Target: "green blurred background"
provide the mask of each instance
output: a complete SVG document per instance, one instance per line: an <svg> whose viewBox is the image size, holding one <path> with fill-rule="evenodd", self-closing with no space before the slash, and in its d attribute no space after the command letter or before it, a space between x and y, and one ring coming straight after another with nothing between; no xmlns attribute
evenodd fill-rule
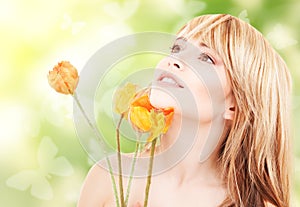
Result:
<svg viewBox="0 0 300 207"><path fill-rule="evenodd" d="M300 72L298 68L300 57L300 0L208 0L204 1L186 0L118 0L114 1L104 0L67 0L63 1L53 0L16 0L8 1L0 0L0 148L0 207L28 206L32 207L75 206L77 201L81 186L88 171L92 164L79 142L75 130L72 118L72 97L56 94L48 85L46 77L48 72L59 60L70 60L80 71L92 54L103 45L121 36L137 32L154 31L174 33L188 20L195 16L208 13L228 13L248 21L265 35L286 61L292 73L294 84L293 108L294 148L293 206L300 206L300 128L296 126L300 119Z"/></svg>

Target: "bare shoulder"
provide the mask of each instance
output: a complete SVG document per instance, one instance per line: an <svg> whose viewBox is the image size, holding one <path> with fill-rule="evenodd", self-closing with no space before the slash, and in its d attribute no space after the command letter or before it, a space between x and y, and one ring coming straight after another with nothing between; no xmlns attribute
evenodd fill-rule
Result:
<svg viewBox="0 0 300 207"><path fill-rule="evenodd" d="M111 188L110 174L103 168L97 163L92 166L83 184L78 202L77 207L95 207L104 206L105 202L110 198L111 192L109 189Z"/></svg>

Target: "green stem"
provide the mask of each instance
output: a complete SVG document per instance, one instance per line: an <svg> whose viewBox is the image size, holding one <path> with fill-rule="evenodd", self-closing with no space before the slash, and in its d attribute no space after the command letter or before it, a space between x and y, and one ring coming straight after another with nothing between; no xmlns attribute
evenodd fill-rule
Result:
<svg viewBox="0 0 300 207"><path fill-rule="evenodd" d="M113 171L111 163L107 155L108 155L107 151L105 149L105 145L98 131L94 125L92 123L86 114L80 102L76 93L75 91L73 97L75 101L75 102L86 120L89 126L90 126L94 133L97 137L98 138L103 149L103 152L105 156L106 161L108 165L109 171L111 178L112 181L114 194L117 206L118 207L120 207L118 194L117 192L117 188L115 180L113 175Z"/></svg>
<svg viewBox="0 0 300 207"><path fill-rule="evenodd" d="M123 186L122 171L122 165L121 154L120 137L120 133L119 131L122 120L124 116L123 113L120 118L119 123L118 123L116 131L117 137L116 142L117 140L117 151L118 157L117 155L118 161L119 178L119 190L121 203L121 207L125 207L124 196Z"/></svg>
<svg viewBox="0 0 300 207"><path fill-rule="evenodd" d="M150 158L148 172L147 182L145 192L144 206L142 207L147 207L148 201L149 191L151 183L152 173L154 157L155 148L157 139L156 137L152 142L150 156Z"/></svg>
<svg viewBox="0 0 300 207"><path fill-rule="evenodd" d="M136 142L136 146L133 160L131 168L130 175L127 188L126 194L125 205L127 206L128 201L129 197L130 190L133 177L134 170L137 158L137 155L140 149L139 150L140 146L140 135L139 133L138 138Z"/></svg>

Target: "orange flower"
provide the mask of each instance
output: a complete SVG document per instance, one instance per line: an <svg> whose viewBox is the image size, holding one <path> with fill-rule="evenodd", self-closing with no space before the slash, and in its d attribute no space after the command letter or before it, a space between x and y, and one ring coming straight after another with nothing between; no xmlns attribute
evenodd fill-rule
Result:
<svg viewBox="0 0 300 207"><path fill-rule="evenodd" d="M51 87L57 91L57 92L65 94L69 94L73 95L78 83L79 79L78 73L77 70L70 62L66 61L60 61L53 69L53 71L49 71L48 77L48 81Z"/></svg>
<svg viewBox="0 0 300 207"><path fill-rule="evenodd" d="M151 129L150 112L145 108L141 106L130 107L130 120L132 124L136 127L137 127L137 129L142 131L145 132L149 131Z"/></svg>
<svg viewBox="0 0 300 207"><path fill-rule="evenodd" d="M174 113L174 108L170 107L166 108L157 108L153 106L150 102L148 95L143 95L132 102L130 106L130 120L132 124L140 130L144 132L146 132L150 131L150 136L148 140L148 141L152 141L152 139L157 138L152 136L156 135L154 136L164 133L166 133L168 129L171 124Z"/></svg>

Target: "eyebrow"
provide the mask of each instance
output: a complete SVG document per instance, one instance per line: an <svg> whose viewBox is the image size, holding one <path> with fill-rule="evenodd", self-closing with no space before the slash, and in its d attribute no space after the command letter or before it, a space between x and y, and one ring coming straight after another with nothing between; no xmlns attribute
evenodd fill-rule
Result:
<svg viewBox="0 0 300 207"><path fill-rule="evenodd" d="M200 41L199 46L208 48L209 49L211 48L209 47L205 44L206 43L201 42Z"/></svg>
<svg viewBox="0 0 300 207"><path fill-rule="evenodd" d="M181 37L176 38L175 42L179 40L182 40L187 42L189 40L185 37L183 36L179 36ZM199 46L204 47L208 49L212 49L205 44L206 43L201 42L200 41Z"/></svg>
<svg viewBox="0 0 300 207"><path fill-rule="evenodd" d="M176 37L176 41L181 40L187 41L187 39L185 37L181 36L177 38Z"/></svg>

